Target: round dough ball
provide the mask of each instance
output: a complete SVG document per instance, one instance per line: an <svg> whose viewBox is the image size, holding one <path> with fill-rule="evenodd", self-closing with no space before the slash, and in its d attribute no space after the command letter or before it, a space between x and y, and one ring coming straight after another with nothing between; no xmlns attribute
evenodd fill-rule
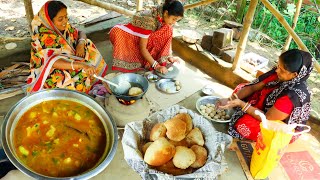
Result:
<svg viewBox="0 0 320 180"><path fill-rule="evenodd" d="M173 67L169 67L168 70L169 72L173 70Z"/></svg>
<svg viewBox="0 0 320 180"><path fill-rule="evenodd" d="M207 102L206 107L210 107L210 104L208 103Z"/></svg>
<svg viewBox="0 0 320 180"><path fill-rule="evenodd" d="M204 114L206 113L205 110L201 110L201 113Z"/></svg>
<svg viewBox="0 0 320 180"><path fill-rule="evenodd" d="M178 92L181 88L182 87L178 85L177 87L176 85L176 89Z"/></svg>
<svg viewBox="0 0 320 180"><path fill-rule="evenodd" d="M200 110L205 110L206 108L206 106L202 105L200 105Z"/></svg>
<svg viewBox="0 0 320 180"><path fill-rule="evenodd" d="M144 92L143 91L141 88L137 87L131 87L129 90L129 91L128 95L131 96L136 96Z"/></svg>
<svg viewBox="0 0 320 180"><path fill-rule="evenodd" d="M224 111L222 111L222 115L226 115L226 112Z"/></svg>
<svg viewBox="0 0 320 180"><path fill-rule="evenodd" d="M226 114L228 115L225 116L226 120L230 119L230 115Z"/></svg>
<svg viewBox="0 0 320 180"><path fill-rule="evenodd" d="M176 152L173 158L173 162L174 166L175 166L181 169L187 169L190 165L194 163L196 159L196 154L190 149L186 147L182 146L177 146L176 148Z"/></svg>
<svg viewBox="0 0 320 180"><path fill-rule="evenodd" d="M176 86L180 86L180 81L176 80L175 83Z"/></svg>
<svg viewBox="0 0 320 180"><path fill-rule="evenodd" d="M211 109L209 108L208 108L205 110L207 114L211 113Z"/></svg>

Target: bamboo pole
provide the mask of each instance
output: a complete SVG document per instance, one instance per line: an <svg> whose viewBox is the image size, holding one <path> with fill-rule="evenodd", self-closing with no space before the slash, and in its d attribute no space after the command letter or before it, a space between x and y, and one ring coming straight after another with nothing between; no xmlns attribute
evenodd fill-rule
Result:
<svg viewBox="0 0 320 180"><path fill-rule="evenodd" d="M305 51L309 52L308 48L305 45L301 40L299 37L290 26L278 10L273 7L271 3L267 0L261 0L261 1L265 6L265 7L269 9L269 10L278 20L289 33L292 37L293 39L300 48ZM314 64L317 71L320 72L320 66L318 62L313 58Z"/></svg>
<svg viewBox="0 0 320 180"><path fill-rule="evenodd" d="M135 12L133 11L128 10L124 8L117 6L113 4L108 3L100 2L96 0L79 0L77 1L81 1L88 4L97 6L105 9L114 11L119 13L122 14L129 16L133 16Z"/></svg>
<svg viewBox="0 0 320 180"><path fill-rule="evenodd" d="M258 0L251 0L249 6L248 10L245 16L244 21L243 29L241 35L237 48L233 64L232 69L233 70L235 70L238 66L239 59L241 58L244 53L245 48L249 33L250 27L252 23L255 12L258 2Z"/></svg>
<svg viewBox="0 0 320 180"><path fill-rule="evenodd" d="M292 24L292 29L294 30L295 28L299 17L302 4L302 0L298 0L298 2L296 4L296 12L295 12ZM289 34L287 38L284 47L283 45L282 53L288 50L292 39L292 36Z"/></svg>
<svg viewBox="0 0 320 180"><path fill-rule="evenodd" d="M202 5L206 5L217 1L218 0L203 0L201 1L193 4L189 4L184 6L184 10L191 9Z"/></svg>
<svg viewBox="0 0 320 180"><path fill-rule="evenodd" d="M162 0L157 0L157 4L160 5L162 2Z"/></svg>
<svg viewBox="0 0 320 180"><path fill-rule="evenodd" d="M137 0L137 9L135 10L139 11L143 9L143 0Z"/></svg>
<svg viewBox="0 0 320 180"><path fill-rule="evenodd" d="M28 22L29 27L28 25L30 33L32 33L31 23L33 19L34 16L33 11L32 4L31 0L24 0L24 4L26 13L26 17Z"/></svg>

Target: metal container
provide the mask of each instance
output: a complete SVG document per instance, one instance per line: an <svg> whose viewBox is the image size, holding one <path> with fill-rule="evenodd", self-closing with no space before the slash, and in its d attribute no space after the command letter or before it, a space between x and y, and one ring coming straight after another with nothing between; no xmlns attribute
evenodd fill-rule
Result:
<svg viewBox="0 0 320 180"><path fill-rule="evenodd" d="M11 108L5 117L4 122L2 128L2 142L3 148L7 156L12 163L21 171L27 175L36 179L88 179L96 175L105 169L111 161L115 155L118 142L117 127L111 116L107 111L92 98L86 94L70 90L64 89L54 89L48 90L40 91L25 97L22 99ZM103 125L106 132L106 141L107 141L104 153L100 159L96 166L91 169L76 176L68 177L51 177L45 176L35 172L23 164L19 159L16 154L14 146L13 137L14 130L19 120L24 113L32 107L42 102L49 100L68 100L79 103L87 107L95 113L99 118Z"/></svg>
<svg viewBox="0 0 320 180"><path fill-rule="evenodd" d="M138 87L142 89L143 91L144 92L136 96L129 96L128 93L129 89L123 94L117 94L114 86L110 86L110 88L113 94L118 98L122 99L126 101L135 100L142 98L143 95L147 92L149 85L148 80L143 76L138 74L132 73L125 73L114 77L114 78L111 79L111 81L117 84L120 84L121 81L126 81L130 83L131 85L131 87Z"/></svg>

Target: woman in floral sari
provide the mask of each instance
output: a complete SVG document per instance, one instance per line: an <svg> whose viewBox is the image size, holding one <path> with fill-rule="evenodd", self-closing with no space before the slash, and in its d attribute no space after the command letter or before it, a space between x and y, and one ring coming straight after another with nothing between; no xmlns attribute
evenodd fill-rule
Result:
<svg viewBox="0 0 320 180"><path fill-rule="evenodd" d="M47 1L32 21L32 30L33 32L31 46L32 46L31 53L30 68L31 66L31 74L28 78L27 83L28 83L27 92L30 93L38 91L42 89L55 88L65 88L75 90L82 92L88 93L92 86L98 82L92 78L93 73L102 76L106 75L107 65L100 53L95 46L86 36L84 32L80 31L73 27L68 23L67 8L61 1Z"/></svg>
<svg viewBox="0 0 320 180"><path fill-rule="evenodd" d="M112 69L124 72L134 72L143 69L155 69L162 73L166 73L167 69L165 66L167 61L172 62L178 61L178 58L171 57L171 43L173 31L172 26L183 17L184 10L181 2L174 0L166 0L163 5L139 12L134 15L130 23L123 25L116 25L110 32L110 40L113 45L113 64Z"/></svg>

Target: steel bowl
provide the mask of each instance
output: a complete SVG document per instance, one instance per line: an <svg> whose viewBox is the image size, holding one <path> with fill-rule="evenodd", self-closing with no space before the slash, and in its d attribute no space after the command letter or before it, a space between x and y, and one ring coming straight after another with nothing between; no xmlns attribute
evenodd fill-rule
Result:
<svg viewBox="0 0 320 180"><path fill-rule="evenodd" d="M231 121L231 118L226 120L224 119L214 119L208 116L204 116L206 115L202 113L200 107L201 105L205 105L209 103L210 104L214 104L221 98L219 98L215 96L206 96L199 98L196 103L196 107L197 111L207 119L208 119L215 122L222 123L226 123ZM234 114L234 110L232 109L227 109L226 112L230 117Z"/></svg>
<svg viewBox="0 0 320 180"><path fill-rule="evenodd" d="M118 84L122 81L126 81L130 83L131 85L131 87L138 87L142 89L143 91L144 92L136 96L129 96L128 93L129 89L126 90L125 93L121 94L119 94L115 91L115 87L114 86L110 86L110 88L113 94L118 98L122 99L126 101L135 100L142 98L143 95L147 92L149 85L148 80L143 76L138 74L132 73L124 73L126 74L121 74L111 79L111 81L117 84Z"/></svg>
<svg viewBox="0 0 320 180"><path fill-rule="evenodd" d="M2 142L3 148L7 156L12 163L21 171L25 174L36 179L89 179L102 171L106 168L113 158L116 152L118 141L117 128L115 123L110 114L100 105L92 98L86 94L70 90L62 89L53 89L51 90L43 90L25 97L15 104L9 111L6 115L4 121L2 128ZM18 122L22 115L32 107L42 102L49 100L68 100L76 102L81 104L87 107L93 111L99 118L103 125L106 133L106 141L107 141L104 153L97 164L91 169L78 175L69 177L51 177L40 174L35 172L22 163L17 156L15 151L13 139L13 134L16 126Z"/></svg>

